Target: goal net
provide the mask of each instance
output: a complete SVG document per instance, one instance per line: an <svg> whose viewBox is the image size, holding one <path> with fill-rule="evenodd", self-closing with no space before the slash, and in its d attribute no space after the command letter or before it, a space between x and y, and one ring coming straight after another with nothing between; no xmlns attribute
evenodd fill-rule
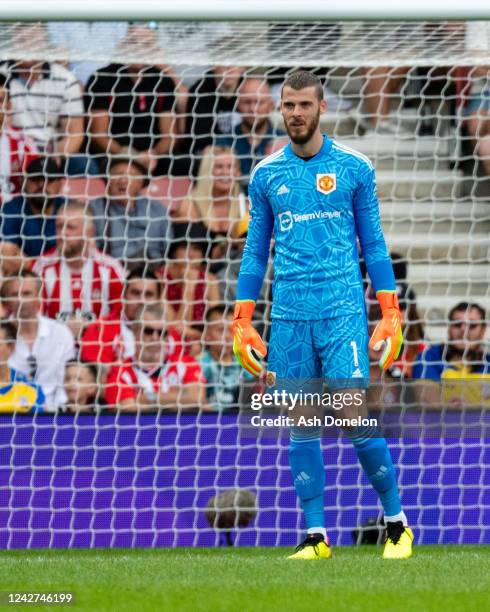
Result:
<svg viewBox="0 0 490 612"><path fill-rule="evenodd" d="M106 22L0 23L0 126L1 278L0 367L5 379L0 391L0 544L1 548L101 546L294 545L301 535L302 520L288 466L288 437L242 428L240 418L250 412L250 395L264 391L263 381L248 380L233 359L229 326L248 223L247 181L256 163L288 142L278 107L283 78L299 67L314 71L321 79L328 108L320 122L327 135L369 157L375 166L382 224L393 261L404 322L405 350L390 372L382 375L373 358L368 402L373 413L386 416L386 431L399 473L403 505L420 543L490 543L490 446L487 432L490 376L485 322L490 305L488 253L490 180L490 22ZM327 475L325 502L328 532L335 545L376 539L381 511L374 493L362 475L349 442L341 438L323 440ZM273 275L271 264L255 311L258 330L268 339ZM370 329L379 316L362 261ZM408 435L399 420L414 426Z"/></svg>

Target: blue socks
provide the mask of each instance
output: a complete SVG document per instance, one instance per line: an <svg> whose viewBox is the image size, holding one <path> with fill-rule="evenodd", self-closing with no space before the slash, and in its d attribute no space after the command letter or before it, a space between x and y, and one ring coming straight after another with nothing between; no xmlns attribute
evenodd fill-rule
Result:
<svg viewBox="0 0 490 612"><path fill-rule="evenodd" d="M396 473L386 441L383 437L358 437L351 438L353 443L359 460L367 476L373 487L377 492L383 507L385 516L391 516L398 515L401 511L401 505L397 483Z"/></svg>
<svg viewBox="0 0 490 612"><path fill-rule="evenodd" d="M289 461L296 491L304 513L306 529L310 531L314 528L325 528L324 503L325 471L323 457L320 444L320 437L311 439L291 438L289 450ZM383 437L366 437L358 436L351 438L357 454L358 459L374 489L378 494L386 516L391 517L399 515L402 511L395 470L386 441Z"/></svg>
<svg viewBox="0 0 490 612"><path fill-rule="evenodd" d="M304 512L306 530L317 527L325 528L324 505L325 471L323 457L320 445L320 437L306 440L291 439L289 450L289 461L297 494Z"/></svg>

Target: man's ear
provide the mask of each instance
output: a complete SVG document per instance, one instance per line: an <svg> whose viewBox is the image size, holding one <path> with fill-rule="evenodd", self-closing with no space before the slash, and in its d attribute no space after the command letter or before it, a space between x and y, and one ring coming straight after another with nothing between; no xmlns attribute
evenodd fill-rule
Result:
<svg viewBox="0 0 490 612"><path fill-rule="evenodd" d="M320 114L324 114L327 110L327 101L324 99L320 101Z"/></svg>

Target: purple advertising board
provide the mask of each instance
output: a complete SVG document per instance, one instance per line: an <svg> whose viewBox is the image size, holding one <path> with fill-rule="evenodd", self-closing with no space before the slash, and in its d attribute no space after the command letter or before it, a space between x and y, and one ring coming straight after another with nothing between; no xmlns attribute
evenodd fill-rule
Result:
<svg viewBox="0 0 490 612"><path fill-rule="evenodd" d="M250 525L233 533L236 546L296 545L301 536L301 516L288 467L288 442L286 437L251 436L240 427L237 415L166 415L155 415L1 416L0 421L0 548L217 546L224 543L223 534L207 524L204 511L211 497L229 488L244 488L256 493L257 514ZM390 436L390 446L399 471L403 503L419 544L490 543L490 437L474 415L455 417L450 436ZM353 544L352 530L370 518L380 516L377 498L359 469L354 451L347 439L324 439L326 474L325 508L329 536L335 545Z"/></svg>

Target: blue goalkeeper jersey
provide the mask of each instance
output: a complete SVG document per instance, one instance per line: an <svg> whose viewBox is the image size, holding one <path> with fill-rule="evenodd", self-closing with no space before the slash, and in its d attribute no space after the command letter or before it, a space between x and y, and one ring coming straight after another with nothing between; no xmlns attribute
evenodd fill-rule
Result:
<svg viewBox="0 0 490 612"><path fill-rule="evenodd" d="M396 288L393 270L381 227L376 189L374 168L367 157L324 136L322 148L315 156L306 160L295 155L290 144L265 159L256 166L251 176L249 191L251 207L248 236L243 256L237 291L237 300L256 299L265 274L272 234L274 238L274 273L272 318L290 320L316 320L365 313L365 305L362 277L360 272L357 243L358 239L374 289L392 291Z"/></svg>

